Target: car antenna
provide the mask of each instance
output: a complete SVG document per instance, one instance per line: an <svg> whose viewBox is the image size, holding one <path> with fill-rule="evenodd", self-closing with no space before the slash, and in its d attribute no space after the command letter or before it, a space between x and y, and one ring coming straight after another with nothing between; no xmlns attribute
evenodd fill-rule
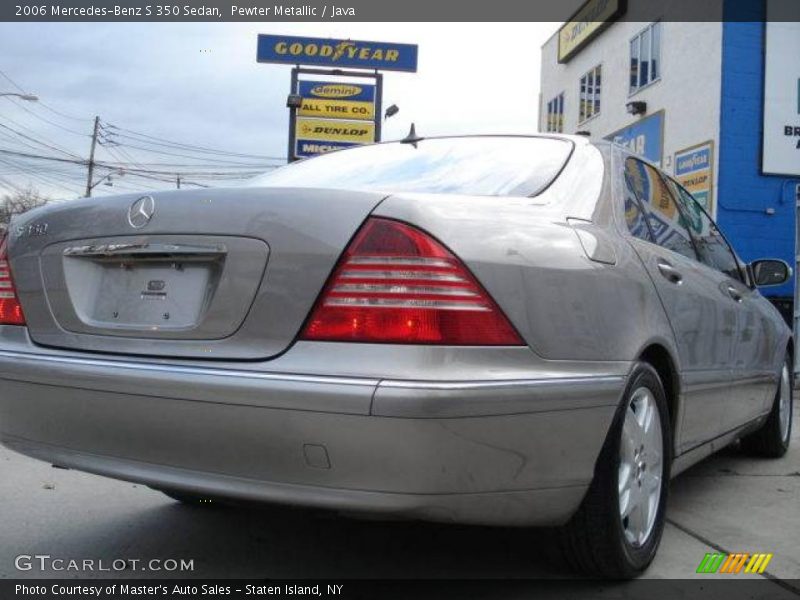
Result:
<svg viewBox="0 0 800 600"><path fill-rule="evenodd" d="M406 137L402 139L400 143L405 144L410 144L417 148L417 143L423 140L424 138L417 135L415 129L415 124L412 122L409 132Z"/></svg>

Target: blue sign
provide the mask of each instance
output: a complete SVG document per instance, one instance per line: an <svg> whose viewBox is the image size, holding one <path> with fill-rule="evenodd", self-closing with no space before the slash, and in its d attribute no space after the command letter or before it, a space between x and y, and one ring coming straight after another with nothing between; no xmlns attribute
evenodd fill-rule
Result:
<svg viewBox="0 0 800 600"><path fill-rule="evenodd" d="M296 139L295 157L310 157L336 150L363 145L358 143L346 142L325 141Z"/></svg>
<svg viewBox="0 0 800 600"><path fill-rule="evenodd" d="M652 162L660 165L662 157L664 114L662 111L640 120L605 137L607 139L626 147L633 153L643 157Z"/></svg>
<svg viewBox="0 0 800 600"><path fill-rule="evenodd" d="M711 165L711 153L710 148L707 144L705 147L693 151L676 154L675 165L675 175L679 176L704 170L708 170Z"/></svg>
<svg viewBox="0 0 800 600"><path fill-rule="evenodd" d="M257 62L305 65L316 65L339 68L344 67L366 69L388 70L417 72L417 45L365 41L259 34L257 46Z"/></svg>
<svg viewBox="0 0 800 600"><path fill-rule="evenodd" d="M346 83L335 81L323 81L299 80L298 93L304 98L367 102L374 102L375 96L375 86L370 84L360 84Z"/></svg>

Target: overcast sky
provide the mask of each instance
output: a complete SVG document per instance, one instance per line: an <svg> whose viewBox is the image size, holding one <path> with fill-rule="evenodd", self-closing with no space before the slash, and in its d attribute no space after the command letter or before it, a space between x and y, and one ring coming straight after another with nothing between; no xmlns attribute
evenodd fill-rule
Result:
<svg viewBox="0 0 800 600"><path fill-rule="evenodd" d="M284 104L289 87L290 67L255 63L257 33L275 33L413 43L419 45L419 71L415 74L385 72L384 107L397 103L401 112L386 123L383 139L402 138L413 120L420 134L507 132L535 132L537 125L541 45L557 30L557 23L486 24L482 23L422 24L343 23L95 24L4 24L0 24L0 69L27 91L38 95L46 106L78 119L70 119L32 103L23 103L34 115L5 98L0 98L0 123L86 158L93 116L98 114L104 122L162 138L239 152L281 157L286 153L288 111ZM8 180L17 185L32 183L49 195L70 195L7 164L0 166L0 195L8 190ZM15 142L17 135L1 128L0 147L32 150ZM143 162L159 161L159 157L128 151ZM0 92L15 91L7 80L0 78ZM67 166L61 172L50 176L68 182ZM114 160L105 149L100 149L100 159ZM124 191L121 181L117 189L101 188L103 192ZM79 189L78 173L70 190ZM136 187L130 177L124 185Z"/></svg>

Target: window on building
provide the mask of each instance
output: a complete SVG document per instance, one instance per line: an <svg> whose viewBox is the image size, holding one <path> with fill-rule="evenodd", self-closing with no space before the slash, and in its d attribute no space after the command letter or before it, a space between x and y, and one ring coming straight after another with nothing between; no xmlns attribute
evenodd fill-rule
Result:
<svg viewBox="0 0 800 600"><path fill-rule="evenodd" d="M657 22L648 26L630 41L630 79L629 92L632 93L660 78L660 58L661 24Z"/></svg>
<svg viewBox="0 0 800 600"><path fill-rule="evenodd" d="M585 74L580 80L579 124L598 114L600 110L601 77L601 66L598 65Z"/></svg>
<svg viewBox="0 0 800 600"><path fill-rule="evenodd" d="M551 132L562 133L564 130L563 116L564 112L564 93L562 92L550 101L547 103L546 126L546 131Z"/></svg>

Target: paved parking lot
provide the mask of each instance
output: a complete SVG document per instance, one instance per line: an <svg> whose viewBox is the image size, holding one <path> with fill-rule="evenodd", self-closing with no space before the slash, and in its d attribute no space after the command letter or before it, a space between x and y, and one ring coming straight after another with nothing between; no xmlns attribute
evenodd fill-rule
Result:
<svg viewBox="0 0 800 600"><path fill-rule="evenodd" d="M55 557L110 560L117 557L194 559L193 577L346 578L567 577L552 547L552 536L548 532L345 519L296 510L183 506L146 487L58 469L2 449L0 453L0 577L62 576L66 573L18 572L13 563L18 554L48 554ZM701 463L673 481L668 523L658 558L646 575L655 578L709 577L695 575L695 569L706 552L723 551L774 552L768 574L783 581L783 591L800 593L800 443L800 419L795 418L792 451L782 460L757 460L743 456L735 446ZM121 572L118 576L143 576L135 572Z"/></svg>

